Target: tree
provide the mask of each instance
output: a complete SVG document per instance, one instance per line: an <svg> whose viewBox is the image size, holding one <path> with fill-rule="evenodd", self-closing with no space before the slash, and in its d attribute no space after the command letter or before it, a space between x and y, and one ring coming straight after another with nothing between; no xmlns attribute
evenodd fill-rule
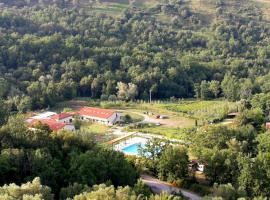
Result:
<svg viewBox="0 0 270 200"><path fill-rule="evenodd" d="M270 135L267 131L266 133L260 134L257 136L256 140L258 143L258 151L261 152L270 152Z"/></svg>
<svg viewBox="0 0 270 200"><path fill-rule="evenodd" d="M201 99L202 99L204 100L209 98L210 96L210 86L208 82L206 81L202 81L200 86L200 90L201 94L200 93Z"/></svg>
<svg viewBox="0 0 270 200"><path fill-rule="evenodd" d="M205 162L206 163L205 170L204 172L208 180L213 184L213 183L217 183L222 184L230 182L235 182L236 175L237 171L237 166L236 157L237 159L236 153L226 149L220 150L217 148L213 148L215 149L203 149L199 158Z"/></svg>
<svg viewBox="0 0 270 200"><path fill-rule="evenodd" d="M32 102L30 97L28 96L23 96L20 101L20 102L17 106L18 111L21 113L26 113L26 112L31 110L32 108Z"/></svg>
<svg viewBox="0 0 270 200"><path fill-rule="evenodd" d="M239 88L239 84L237 79L234 75L228 74L226 74L221 84L221 87L225 97L230 100L235 101L238 99L239 99L239 94L238 92Z"/></svg>
<svg viewBox="0 0 270 200"><path fill-rule="evenodd" d="M129 83L128 85L122 82L118 82L117 84L117 88L118 90L117 95L120 100L134 100L138 93L138 90L136 85L132 83Z"/></svg>
<svg viewBox="0 0 270 200"><path fill-rule="evenodd" d="M9 88L8 89L8 84L7 80L3 79L5 78L0 78L0 99L6 96Z"/></svg>
<svg viewBox="0 0 270 200"><path fill-rule="evenodd" d="M90 96L91 94L91 85L93 81L93 80L92 76L85 76L87 77L83 77L80 81L80 85L81 95L84 96Z"/></svg>
<svg viewBox="0 0 270 200"><path fill-rule="evenodd" d="M135 98L138 94L138 89L136 85L132 83L129 83L128 86L127 97L125 97L129 100L134 100Z"/></svg>
<svg viewBox="0 0 270 200"><path fill-rule="evenodd" d="M264 116L263 111L259 108L255 108L253 109L249 109L251 110L245 109L245 110L241 112L239 116L237 116L236 120L239 125L243 125L252 124L254 127L259 128L264 121Z"/></svg>
<svg viewBox="0 0 270 200"><path fill-rule="evenodd" d="M69 173L70 171L70 177L73 182L77 182L91 186L97 183L103 183L109 180L115 185L119 186L120 185L133 185L137 177L137 174L134 168L127 161L121 153L110 150L100 150L98 155L96 151L88 151L84 153L79 154L74 154L71 159Z"/></svg>
<svg viewBox="0 0 270 200"><path fill-rule="evenodd" d="M97 185L93 186L92 191L83 193L74 197L74 200L82 200L89 199L102 200L106 199L111 200L135 200L133 199L141 200L146 199L146 198L150 200L182 200L183 198L179 196L180 197L178 197L164 193L164 192L158 195L152 195L148 198L141 194L140 195L136 195L136 193L129 186L116 188L113 186L107 186L104 184L100 184L102 185Z"/></svg>
<svg viewBox="0 0 270 200"><path fill-rule="evenodd" d="M227 183L229 184L223 184L217 185L219 184L214 184L213 190L213 194L209 196L212 196L210 197L220 198L228 200L234 200L239 198L237 190L233 187L231 183Z"/></svg>
<svg viewBox="0 0 270 200"><path fill-rule="evenodd" d="M145 167L155 174L159 173L158 172L158 166L159 160L162 155L162 154L164 151L168 146L168 141L164 140L156 139L158 138L154 138L146 142L145 147L139 147L138 152L141 159L140 160L139 158L141 167L145 168Z"/></svg>
<svg viewBox="0 0 270 200"><path fill-rule="evenodd" d="M215 80L212 80L210 83L209 88L214 97L217 98L220 92L220 82Z"/></svg>
<svg viewBox="0 0 270 200"><path fill-rule="evenodd" d="M2 100L0 98L0 126L4 124L7 120L9 115L8 107L6 103Z"/></svg>
<svg viewBox="0 0 270 200"><path fill-rule="evenodd" d="M26 184L22 184L21 186L14 185L16 184L5 185L2 187L0 187L0 199L6 200L6 199L10 200L27 199L48 200L52 200L54 199L52 193L51 195L51 190L49 187L41 185L40 179L39 178L35 178L32 182L27 182Z"/></svg>
<svg viewBox="0 0 270 200"><path fill-rule="evenodd" d="M168 146L170 147L166 148L161 157L159 161L159 165L158 169L159 173L159 178L163 180L167 180L171 182L180 179L186 178L188 175L188 164L189 160L188 159L187 150L183 148L179 147L174 147Z"/></svg>
<svg viewBox="0 0 270 200"><path fill-rule="evenodd" d="M128 91L128 87L127 84L126 84L122 82L118 82L117 84L117 88L118 90L117 95L118 99L122 100L126 100L126 95Z"/></svg>
<svg viewBox="0 0 270 200"><path fill-rule="evenodd" d="M240 87L241 88L240 91L240 98L243 99L251 99L254 85L253 84L250 79L243 79L245 80L241 80Z"/></svg>
<svg viewBox="0 0 270 200"><path fill-rule="evenodd" d="M102 93L102 88L103 80L100 74L99 76L98 76L95 78L93 80L91 84L91 89L93 99L94 98L99 98Z"/></svg>
<svg viewBox="0 0 270 200"><path fill-rule="evenodd" d="M79 183L74 183L74 184L67 186L69 187L61 188L61 189L59 197L61 200L65 200L69 198L73 198L75 196L85 192L89 192L91 188L86 185L78 184Z"/></svg>
<svg viewBox="0 0 270 200"><path fill-rule="evenodd" d="M201 98L201 91L200 84L199 83L195 83L194 86L195 97L198 99Z"/></svg>

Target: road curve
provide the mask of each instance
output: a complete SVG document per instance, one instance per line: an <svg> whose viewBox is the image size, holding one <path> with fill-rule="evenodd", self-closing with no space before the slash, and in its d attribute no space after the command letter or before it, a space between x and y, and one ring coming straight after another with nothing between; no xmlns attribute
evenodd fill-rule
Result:
<svg viewBox="0 0 270 200"><path fill-rule="evenodd" d="M161 181L156 178L152 177L148 175L141 175L141 178L144 183L150 187L153 191L153 192L158 193L162 193L160 192L165 191L168 193L177 192L181 191L181 192L183 195L191 200L201 200L202 198L198 195L192 192L182 189L179 188L171 185L171 184Z"/></svg>

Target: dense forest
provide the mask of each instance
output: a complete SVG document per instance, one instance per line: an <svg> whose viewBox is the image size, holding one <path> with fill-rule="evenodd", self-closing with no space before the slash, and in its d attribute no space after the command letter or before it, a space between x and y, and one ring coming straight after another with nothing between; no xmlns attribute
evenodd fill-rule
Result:
<svg viewBox="0 0 270 200"><path fill-rule="evenodd" d="M160 179L200 193L206 199L267 199L270 195L270 142L270 135L265 128L265 122L270 119L270 24L261 5L252 0L200 0L195 2L191 0L163 0L150 6L137 1L115 0L89 1L82 0L0 0L0 200L82 199L113 200L139 199L160 200L182 200L183 196L154 195L138 178L143 170ZM45 125L39 124L34 131L27 128L20 114L29 111L53 106L58 102L80 97L113 101L148 100L151 92L153 99L197 98L206 100L218 98L239 102L238 110L240 114L236 118L233 127L210 124L194 127L189 130L191 135L188 145L170 145L165 141L157 140L148 142L145 149L140 149L140 158L126 158L122 153L114 151L110 147L97 144L95 140L79 131L75 134L65 131L55 134ZM195 178L195 174L188 167L190 154L207 163L205 171L205 184L199 183Z"/></svg>
<svg viewBox="0 0 270 200"><path fill-rule="evenodd" d="M262 11L251 2L247 1L229 1L217 0L210 3L214 6L214 13L211 20L206 20L206 16L192 9L188 1L176 1L162 2L150 8L130 7L124 9L122 14L116 17L94 11L91 6L81 6L82 3L93 5L98 2L78 1L37 1L33 0L23 1L8 1L2 0L0 20L0 48L0 98L7 99L13 111L25 112L26 110L42 108L53 105L58 101L80 96L113 100L117 98L124 100L141 99L148 99L150 90L154 99L195 97L204 99L224 97L230 100L248 99L255 93L269 93L269 59L270 55L268 22L264 20ZM128 95L120 95L124 92Z"/></svg>

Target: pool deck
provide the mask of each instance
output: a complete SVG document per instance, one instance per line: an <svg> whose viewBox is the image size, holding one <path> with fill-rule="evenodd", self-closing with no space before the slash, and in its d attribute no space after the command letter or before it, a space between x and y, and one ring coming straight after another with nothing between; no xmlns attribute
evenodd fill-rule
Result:
<svg viewBox="0 0 270 200"><path fill-rule="evenodd" d="M118 143L122 141L127 139L137 133L131 133L126 135L125 135L118 138L116 138L112 140L107 142L107 144L114 145L112 144Z"/></svg>

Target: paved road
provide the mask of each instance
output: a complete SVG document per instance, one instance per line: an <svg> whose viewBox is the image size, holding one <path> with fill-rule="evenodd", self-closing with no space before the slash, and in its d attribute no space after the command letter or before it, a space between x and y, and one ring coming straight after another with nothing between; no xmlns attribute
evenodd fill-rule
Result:
<svg viewBox="0 0 270 200"><path fill-rule="evenodd" d="M141 178L144 183L150 187L154 191L152 192L158 193L162 193L160 192L165 191L168 193L177 192L181 191L181 192L183 195L191 200L201 200L202 198L198 195L192 192L182 189L175 187L165 182L163 182L157 179L147 175L141 175Z"/></svg>

